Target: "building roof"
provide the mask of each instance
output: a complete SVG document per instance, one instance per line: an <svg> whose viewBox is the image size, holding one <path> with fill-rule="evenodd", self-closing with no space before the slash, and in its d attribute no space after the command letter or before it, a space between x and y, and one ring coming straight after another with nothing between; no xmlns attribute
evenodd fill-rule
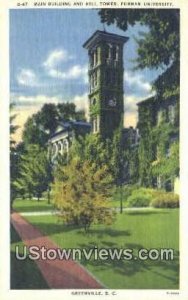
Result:
<svg viewBox="0 0 188 300"><path fill-rule="evenodd" d="M137 103L138 106L146 105L150 103L166 104L171 103L177 101L177 97L175 95L165 98L157 97L157 95L155 96L153 96L143 100Z"/></svg>
<svg viewBox="0 0 188 300"><path fill-rule="evenodd" d="M63 133L70 131L76 128L81 128L81 127L90 129L91 128L91 124L87 122L81 121L74 121L72 120L68 121L60 120L62 121L58 122L58 126L56 130L51 136L50 135L50 140L57 136L62 134ZM58 129L59 127L59 130L57 130Z"/></svg>
<svg viewBox="0 0 188 300"><path fill-rule="evenodd" d="M155 101L156 98L155 97L152 97L145 99L137 103L138 106L143 105L145 105L146 103L146 105L151 102Z"/></svg>
<svg viewBox="0 0 188 300"><path fill-rule="evenodd" d="M123 43L127 42L127 41L129 38L125 36L118 35L113 33L111 33L104 31L102 31L98 30L94 32L94 33L83 45L84 48L88 49L98 42L102 40L104 40L108 42L116 41L123 44Z"/></svg>

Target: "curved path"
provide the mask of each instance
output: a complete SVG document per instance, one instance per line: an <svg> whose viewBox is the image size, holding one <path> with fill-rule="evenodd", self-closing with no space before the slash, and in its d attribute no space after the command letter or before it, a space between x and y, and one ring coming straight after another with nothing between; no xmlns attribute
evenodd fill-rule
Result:
<svg viewBox="0 0 188 300"><path fill-rule="evenodd" d="M82 266L76 262L70 259L68 260L62 260L58 259L54 260L43 260L40 258L39 260L35 260L41 272L49 287L49 288L58 289L99 289L104 288L100 282L96 279ZM29 247L34 245L40 247L45 246L46 249L55 249L59 248L54 242L50 240L48 236L44 236L37 228L32 225L18 213L13 212L11 216L11 221L15 229L26 246Z"/></svg>

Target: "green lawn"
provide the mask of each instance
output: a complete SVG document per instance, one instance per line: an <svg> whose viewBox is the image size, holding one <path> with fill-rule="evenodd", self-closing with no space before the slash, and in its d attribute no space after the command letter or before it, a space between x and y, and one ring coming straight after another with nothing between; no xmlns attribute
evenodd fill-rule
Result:
<svg viewBox="0 0 188 300"><path fill-rule="evenodd" d="M15 251L15 246L18 245L20 250L19 253L23 253L23 246L24 246L14 228L11 225L11 289L46 289L48 288L47 284L43 278L43 277L35 262L30 260L29 258L25 258L27 259L22 261L16 258Z"/></svg>
<svg viewBox="0 0 188 300"><path fill-rule="evenodd" d="M47 200L42 200L36 201L38 200L20 199L16 199L13 203L13 208L15 211L22 212L33 212L48 211L53 210L53 205L47 203Z"/></svg>
<svg viewBox="0 0 188 300"><path fill-rule="evenodd" d="M66 226L59 222L56 216L28 216L27 219L39 228L53 240L62 248L91 248L95 247L102 248L133 248L135 253L141 248L151 249L152 248L174 248L175 257L173 261L133 261L118 261L114 260L102 261L98 260L82 261L81 263L103 283L107 288L120 289L177 289L179 285L179 262L178 258L179 252L179 209L152 209L150 210L140 210L125 212L121 215L118 213L116 223L110 226L96 225L91 228L90 234L86 235L81 228Z"/></svg>

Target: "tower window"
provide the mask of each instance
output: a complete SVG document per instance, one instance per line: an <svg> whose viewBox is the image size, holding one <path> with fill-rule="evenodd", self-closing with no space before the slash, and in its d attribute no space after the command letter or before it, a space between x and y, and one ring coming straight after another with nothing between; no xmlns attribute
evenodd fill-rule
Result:
<svg viewBox="0 0 188 300"><path fill-rule="evenodd" d="M92 76L91 74L90 79L90 89L92 92L94 85L93 74Z"/></svg>
<svg viewBox="0 0 188 300"><path fill-rule="evenodd" d="M94 78L94 87L97 86L97 73L95 72L93 76Z"/></svg>
<svg viewBox="0 0 188 300"><path fill-rule="evenodd" d="M113 84L113 86L116 82L116 75L114 71L112 70L108 70L106 73L106 85L110 85Z"/></svg>
<svg viewBox="0 0 188 300"><path fill-rule="evenodd" d="M96 48L95 55L96 60L95 61L97 66L98 62L98 48Z"/></svg>
<svg viewBox="0 0 188 300"><path fill-rule="evenodd" d="M99 128L98 127L98 121L97 116L94 120L93 118L93 133L97 133Z"/></svg>

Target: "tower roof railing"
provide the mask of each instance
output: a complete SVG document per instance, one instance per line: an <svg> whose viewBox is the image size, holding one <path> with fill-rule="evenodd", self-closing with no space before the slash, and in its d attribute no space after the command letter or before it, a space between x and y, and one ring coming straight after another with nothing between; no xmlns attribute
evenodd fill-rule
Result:
<svg viewBox="0 0 188 300"><path fill-rule="evenodd" d="M111 42L115 41L120 43L123 44L128 41L129 38L128 37L104 31L102 31L98 30L94 32L94 33L83 45L84 48L88 49L98 42L102 40L104 41Z"/></svg>

